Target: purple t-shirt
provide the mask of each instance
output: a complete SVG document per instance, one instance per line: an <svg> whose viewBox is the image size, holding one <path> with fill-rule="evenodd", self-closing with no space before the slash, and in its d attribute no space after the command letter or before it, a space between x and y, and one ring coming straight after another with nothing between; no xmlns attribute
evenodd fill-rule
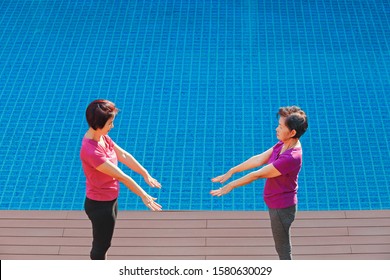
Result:
<svg viewBox="0 0 390 280"><path fill-rule="evenodd" d="M264 201L269 208L286 208L297 204L298 175L302 165L302 151L301 147L291 148L280 154L284 143L280 141L273 147L273 151L269 159L268 164L273 164L274 166L282 175L277 177L267 179L265 183L264 192Z"/></svg>

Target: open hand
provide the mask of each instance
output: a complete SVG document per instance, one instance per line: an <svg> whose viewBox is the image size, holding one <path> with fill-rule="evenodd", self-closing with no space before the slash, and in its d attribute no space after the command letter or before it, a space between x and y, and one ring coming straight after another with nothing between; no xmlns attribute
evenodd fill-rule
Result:
<svg viewBox="0 0 390 280"><path fill-rule="evenodd" d="M215 182L223 183L230 179L230 177L233 175L229 172L228 172L224 174L216 177L210 180L215 183L217 183Z"/></svg>
<svg viewBox="0 0 390 280"><path fill-rule="evenodd" d="M229 184L224 187L220 188L219 189L210 191L210 194L213 196L217 196L219 197L227 194L234 188Z"/></svg>
<svg viewBox="0 0 390 280"><path fill-rule="evenodd" d="M149 175L146 175L144 178L145 182L150 186L154 188L161 188L161 184L155 179Z"/></svg>
<svg viewBox="0 0 390 280"><path fill-rule="evenodd" d="M151 210L154 211L160 211L162 210L162 206L154 201L158 200L156 199L158 198L154 198L147 194L142 198L143 203Z"/></svg>

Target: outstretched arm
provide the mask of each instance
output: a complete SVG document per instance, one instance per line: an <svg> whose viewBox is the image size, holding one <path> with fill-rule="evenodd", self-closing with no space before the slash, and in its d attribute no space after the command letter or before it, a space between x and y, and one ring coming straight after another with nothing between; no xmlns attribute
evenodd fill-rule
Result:
<svg viewBox="0 0 390 280"><path fill-rule="evenodd" d="M114 144L114 149L117 155L119 161L124 164L129 168L141 175L142 175L145 181L148 185L152 187L161 188L161 184L149 174L147 170L129 153L120 147L116 144Z"/></svg>
<svg viewBox="0 0 390 280"><path fill-rule="evenodd" d="M212 182L218 182L223 183L227 181L233 174L258 167L259 167L267 163L272 153L273 149L274 148L271 148L261 154L254 156L250 158L244 162L232 168L226 173L222 175L216 177L212 179Z"/></svg>
<svg viewBox="0 0 390 280"><path fill-rule="evenodd" d="M213 190L209 193L214 196L220 196L224 195L228 193L234 189L248 184L258 179L263 178L271 178L276 177L281 175L281 173L272 165L274 164L269 164L256 171L250 173L238 179L231 182L222 188L215 190Z"/></svg>
<svg viewBox="0 0 390 280"><path fill-rule="evenodd" d="M108 160L96 168L99 171L116 179L122 183L130 190L137 195L140 196L143 202L150 210L155 211L161 211L162 206L155 202L156 198L152 197L143 190L132 178L127 175L118 167Z"/></svg>

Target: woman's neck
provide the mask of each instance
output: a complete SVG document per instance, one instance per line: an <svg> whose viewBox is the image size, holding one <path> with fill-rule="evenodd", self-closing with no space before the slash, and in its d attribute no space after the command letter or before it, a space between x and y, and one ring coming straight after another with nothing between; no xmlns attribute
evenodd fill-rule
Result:
<svg viewBox="0 0 390 280"><path fill-rule="evenodd" d="M95 141L98 142L101 140L102 134L95 130L91 128L88 128L90 129L86 132L85 137L87 138Z"/></svg>
<svg viewBox="0 0 390 280"><path fill-rule="evenodd" d="M281 153L282 152L283 152L289 149L296 147L299 143L299 139L295 138L291 138L286 141L283 141L284 145L283 145Z"/></svg>

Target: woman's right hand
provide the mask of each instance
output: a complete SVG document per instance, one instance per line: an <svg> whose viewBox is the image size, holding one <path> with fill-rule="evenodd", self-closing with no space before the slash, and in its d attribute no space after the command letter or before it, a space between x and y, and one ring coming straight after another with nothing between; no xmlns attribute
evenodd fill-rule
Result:
<svg viewBox="0 0 390 280"><path fill-rule="evenodd" d="M230 179L230 177L234 174L230 171L228 171L228 172L222 175L216 177L210 180L215 183L219 183L218 182L222 184L223 183Z"/></svg>
<svg viewBox="0 0 390 280"><path fill-rule="evenodd" d="M157 198L154 198L147 194L145 194L142 198L143 203L151 210L154 211L162 211L162 206L156 202Z"/></svg>

